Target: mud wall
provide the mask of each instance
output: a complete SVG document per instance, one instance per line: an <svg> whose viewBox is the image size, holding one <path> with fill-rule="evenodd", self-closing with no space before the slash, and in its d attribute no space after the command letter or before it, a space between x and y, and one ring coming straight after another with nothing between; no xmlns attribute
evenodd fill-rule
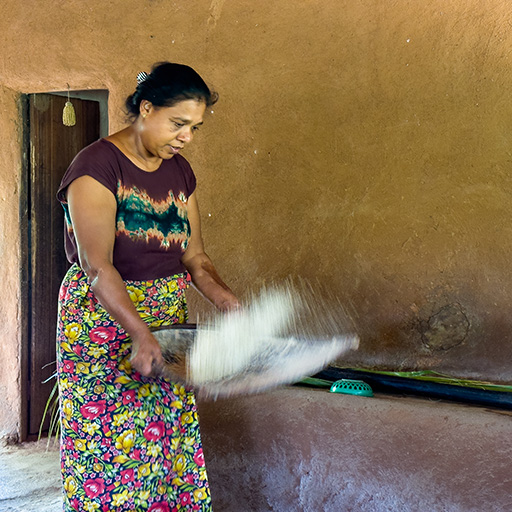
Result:
<svg viewBox="0 0 512 512"><path fill-rule="evenodd" d="M13 436L18 432L21 409L20 387L22 367L20 344L22 321L19 317L20 293L20 256L19 217L20 201L19 192L22 156L20 143L22 130L19 114L18 96L16 92L0 85L0 131L4 139L0 147L0 216L1 220L0 253L0 281L2 289L0 301L0 378L0 435Z"/></svg>
<svg viewBox="0 0 512 512"><path fill-rule="evenodd" d="M512 8L505 0L382 1L298 0L289 2L132 0L43 3L5 0L0 25L0 92L2 144L0 166L0 213L3 222L0 356L7 362L0 372L2 410L0 430L9 430L18 415L13 384L20 377L19 334L23 319L16 315L19 296L19 228L17 218L21 173L21 131L17 102L21 93L73 90L109 89L109 125L112 132L124 126L123 100L134 88L136 75L156 61L169 60L192 64L222 95L187 154L197 173L206 247L221 273L240 296L267 280L301 275L339 296L362 340L359 352L340 364L402 369L429 368L464 376L511 382L511 276L509 258L512 241L510 200L512 193L510 140L511 36L509 25ZM199 299L192 297L193 313L207 309Z"/></svg>

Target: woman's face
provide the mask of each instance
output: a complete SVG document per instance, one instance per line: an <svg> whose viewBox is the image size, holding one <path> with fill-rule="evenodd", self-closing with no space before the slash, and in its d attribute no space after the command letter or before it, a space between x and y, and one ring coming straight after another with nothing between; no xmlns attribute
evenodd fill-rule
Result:
<svg viewBox="0 0 512 512"><path fill-rule="evenodd" d="M204 102L193 100L185 100L177 103L170 107L156 107L144 99L140 106L140 115L138 119L141 140L146 150L152 155L164 159L169 159L180 152L193 138L194 134L202 123L206 106Z"/></svg>

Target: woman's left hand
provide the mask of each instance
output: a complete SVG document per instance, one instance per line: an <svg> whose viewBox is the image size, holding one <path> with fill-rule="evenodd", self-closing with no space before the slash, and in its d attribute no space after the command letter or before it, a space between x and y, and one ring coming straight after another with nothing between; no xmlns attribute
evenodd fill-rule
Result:
<svg viewBox="0 0 512 512"><path fill-rule="evenodd" d="M242 307L240 303L236 297L230 291L229 295L224 298L220 298L220 300L213 302L218 310L224 312L235 311L241 309Z"/></svg>

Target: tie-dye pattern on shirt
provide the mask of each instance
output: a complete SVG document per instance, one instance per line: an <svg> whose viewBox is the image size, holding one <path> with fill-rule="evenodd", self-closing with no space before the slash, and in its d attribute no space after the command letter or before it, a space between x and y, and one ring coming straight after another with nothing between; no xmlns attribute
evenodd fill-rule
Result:
<svg viewBox="0 0 512 512"><path fill-rule="evenodd" d="M119 182L117 196L117 233L122 233L137 241L143 240L147 241L151 238L155 238L160 241L161 247L168 248L173 244L178 244L184 251L187 247L190 231L186 205L188 199L182 191L176 196L169 190L167 197L162 200L156 200L143 191L136 187L125 187Z"/></svg>

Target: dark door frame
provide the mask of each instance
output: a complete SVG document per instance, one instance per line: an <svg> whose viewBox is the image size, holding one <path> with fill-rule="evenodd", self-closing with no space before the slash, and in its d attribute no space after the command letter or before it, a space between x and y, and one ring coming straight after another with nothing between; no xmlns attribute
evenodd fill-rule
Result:
<svg viewBox="0 0 512 512"><path fill-rule="evenodd" d="M22 441L29 439L30 431L29 419L30 389L30 349L32 333L31 319L32 315L32 298L31 281L32 263L31 250L32 246L31 233L31 208L32 204L31 177L31 167L35 158L31 153L29 115L29 94L22 94L19 101L19 107L20 117L23 121L21 148L22 152L22 162L20 186L19 218L20 232L20 268L19 272L20 286L20 303L19 307L20 321L19 345L20 373L21 412L19 422L18 438ZM87 91L71 91L70 96L75 98L98 101L100 109L100 136L105 137L108 133L108 90L89 90ZM59 96L67 95L67 92L48 92L40 94L49 94Z"/></svg>
<svg viewBox="0 0 512 512"><path fill-rule="evenodd" d="M20 304L19 308L20 316L19 356L20 360L20 385L21 403L19 429L18 435L21 441L26 440L28 435L29 380L29 363L28 359L31 327L30 323L31 313L30 268L30 236L30 208L31 202L30 189L30 133L28 125L29 113L29 104L28 95L23 94L20 99L20 117L23 121L22 140L22 163L20 185L19 223L20 227Z"/></svg>

